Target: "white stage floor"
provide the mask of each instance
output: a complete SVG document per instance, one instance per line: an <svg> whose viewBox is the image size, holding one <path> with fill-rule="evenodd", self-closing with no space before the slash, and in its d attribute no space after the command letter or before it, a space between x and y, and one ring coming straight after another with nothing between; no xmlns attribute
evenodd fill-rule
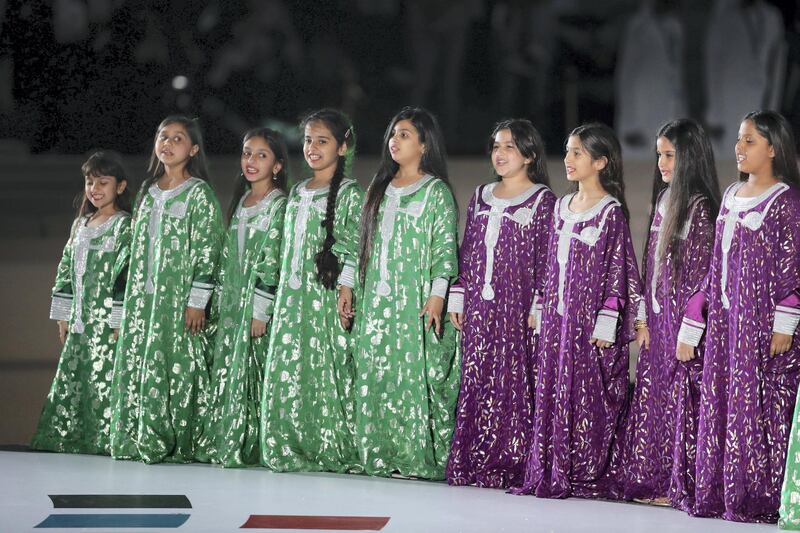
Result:
<svg viewBox="0 0 800 533"><path fill-rule="evenodd" d="M500 532L559 533L583 531L602 532L696 532L700 533L777 531L775 526L730 523L718 520L692 518L675 510L642 505L572 499L550 500L508 495L501 491L466 487L450 487L443 483L374 478L362 476L326 474L275 474L262 469L228 470L206 465L146 465L93 456L1 451L0 456L0 533L44 531L35 527L53 525L47 531L69 533L78 531L99 532L172 531L177 523L180 531L224 533L237 531L254 515L335 516L389 518L381 532L491 533ZM127 505L102 508L78 508L103 499L72 498L50 498L57 495L162 495L183 496L190 503L176 508L121 508ZM149 529L126 527L124 524L152 521ZM158 507L159 497L139 500ZM264 531L295 532L299 529L260 529ZM163 519L174 526L152 526ZM95 518L93 528L80 526ZM282 517L265 519L279 524ZM63 528L72 518L73 526ZM168 506L180 500L173 498Z"/></svg>

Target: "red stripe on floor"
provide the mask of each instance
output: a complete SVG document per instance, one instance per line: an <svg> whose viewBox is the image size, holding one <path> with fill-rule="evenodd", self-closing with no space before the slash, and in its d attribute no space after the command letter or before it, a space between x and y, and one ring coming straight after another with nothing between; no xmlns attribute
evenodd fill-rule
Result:
<svg viewBox="0 0 800 533"><path fill-rule="evenodd" d="M380 531L389 521L390 517L365 517L343 516L308 516L286 515L251 515L248 520L239 528L258 529L287 529L312 530Z"/></svg>

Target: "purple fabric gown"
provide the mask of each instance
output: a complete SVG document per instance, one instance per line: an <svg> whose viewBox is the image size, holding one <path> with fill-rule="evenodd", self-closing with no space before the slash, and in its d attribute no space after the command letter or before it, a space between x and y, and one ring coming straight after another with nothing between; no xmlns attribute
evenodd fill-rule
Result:
<svg viewBox="0 0 800 533"><path fill-rule="evenodd" d="M697 444L697 476L694 514L750 522L776 522L794 402L800 380L800 347L795 334L790 351L771 357L770 346L774 330L793 335L794 326L786 328L797 308L800 276L800 192L782 183L777 184L758 197L749 199L735 196L742 183L736 183L726 191L717 224L712 264L703 289L690 300L679 336L680 340L692 344L701 336L704 325L702 309L707 308L707 332Z"/></svg>
<svg viewBox="0 0 800 533"><path fill-rule="evenodd" d="M620 498L619 474L622 436L628 404L628 387L629 343L634 337L633 325L641 299L641 283L627 221L618 202L610 194L584 213L572 213L568 207L574 193L558 201L554 216L555 231L550 240L540 343L537 352L537 375L533 440L527 463L524 483L515 493L533 493L541 497L561 498L570 496ZM591 337L614 342L610 347L602 349L590 344Z"/></svg>
<svg viewBox="0 0 800 533"><path fill-rule="evenodd" d="M462 374L455 429L446 475L449 484L502 488L522 484L524 477L524 465L532 436L535 371L535 332L527 326L528 315L539 313L548 246L556 197L546 186L536 184L516 198L502 199L493 196L496 182L478 187L469 206L466 230L460 253L459 279L451 288L448 311L464 313L462 337Z"/></svg>
<svg viewBox="0 0 800 533"><path fill-rule="evenodd" d="M701 288L710 264L714 239L714 224L711 218L708 201L698 196L691 200L688 221L679 235L681 242L679 270L675 273L675 265L670 255L661 260L660 255L665 246L663 232L666 226L664 215L669 200L669 189L665 189L659 198L651 226L644 266L645 277L644 300L650 335L650 348L641 347L636 371L636 387L629 414L624 461L624 497L648 499L668 497L674 507L687 511L694 506L694 490L697 424L703 359L703 344L698 347L695 359L684 363L676 359L677 334L689 298Z"/></svg>

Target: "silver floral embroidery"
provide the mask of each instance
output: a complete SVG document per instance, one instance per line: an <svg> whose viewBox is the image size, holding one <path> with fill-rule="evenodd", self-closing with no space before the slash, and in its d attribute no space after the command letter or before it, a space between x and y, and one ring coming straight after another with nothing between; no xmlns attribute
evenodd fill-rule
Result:
<svg viewBox="0 0 800 533"><path fill-rule="evenodd" d="M390 275L388 268L388 259L389 247L394 231L397 214L404 213L415 218L419 217L423 212L431 189L427 190L423 200L412 202L405 208L399 208L401 198L416 192L433 179L433 176L427 175L409 186L399 188L389 184L386 190L386 202L383 207L383 215L380 226L382 240L379 258L379 269L380 279L375 292L380 296L387 296L392 292L388 282Z"/></svg>
<svg viewBox="0 0 800 533"><path fill-rule="evenodd" d="M657 298L656 289L662 264L660 260L663 243L663 220L665 215L669 197L670 190L668 187L664 191L657 205L657 209L658 217L654 216L651 231L657 231L657 236L655 258L653 262L653 274L651 277L651 300L653 312L660 315L661 308ZM680 239L685 240L688 236L688 234L697 203L700 200L700 196L695 196L690 200L691 204L687 221L684 225L679 235Z"/></svg>
<svg viewBox="0 0 800 533"><path fill-rule="evenodd" d="M596 226L585 226L578 235L573 230L575 224L589 221L596 216L609 204L622 205L609 194L596 203L592 208L580 213L572 213L568 207L571 200L576 193L564 196L556 205L556 216L562 220L563 224L560 229L555 230L558 234L557 253L557 259L559 267L558 280L558 299L557 312L563 316L564 310L564 291L566 275L566 267L568 263L572 240L579 240L592 248L599 239L610 209L606 210Z"/></svg>
<svg viewBox="0 0 800 533"><path fill-rule="evenodd" d="M85 325L82 311L84 278L87 268L88 257L90 250L107 251L113 251L113 246L107 250L105 245L109 240L116 241L114 236L105 239L99 244L92 245L92 241L96 238L120 217L123 213L116 213L103 223L95 227L87 227L88 217L84 217L80 220L77 228L73 247L74 259L74 277L75 281L73 307L73 321L70 328L73 333L84 333Z"/></svg>
<svg viewBox="0 0 800 533"><path fill-rule="evenodd" d="M510 199L503 199L495 197L493 193L496 183L485 186L482 195L483 201L491 206L490 210L478 211L475 216L484 216L488 217L486 229L484 236L484 245L486 249L486 266L481 296L485 300L493 300L495 295L492 283L495 254L495 248L498 241L502 220L506 218L512 220L519 225L523 226L529 223L543 195L537 198L532 208L520 208L512 215L505 212L508 208L519 204L527 200L534 194L546 187L540 184L535 184L522 194Z"/></svg>
<svg viewBox="0 0 800 533"><path fill-rule="evenodd" d="M274 189L254 205L249 207L244 207L243 204L247 195L243 195L239 202L235 216L236 223L232 227L237 229L237 246L239 260L241 263L245 249L245 243L248 229L253 229L263 231L267 229L274 212L274 200L285 195L280 189Z"/></svg>
<svg viewBox="0 0 800 533"><path fill-rule="evenodd" d="M757 231L760 227L774 201L790 187L784 183L777 183L758 196L750 198L736 198L736 193L743 183L736 183L727 190L723 202L728 213L718 215L718 219L723 221L723 231L721 243L722 255L721 290L721 298L724 309L730 309L730 303L727 293L728 269L728 256L737 224L741 224L751 231ZM771 195L773 195L760 210L752 211L742 218L741 213L754 209Z"/></svg>
<svg viewBox="0 0 800 533"><path fill-rule="evenodd" d="M163 190L155 183L149 188L148 192L153 199L153 204L149 217L148 229L149 241L147 260L147 280L145 286L146 293L153 294L155 290L154 280L155 274L154 264L156 251L155 246L160 227L165 210L165 206L168 201L179 194L188 187L198 184L201 180L194 178L190 178L176 188L168 190ZM186 212L186 204L182 202L178 202L184 207L176 208L173 214L171 205L169 214L182 218Z"/></svg>

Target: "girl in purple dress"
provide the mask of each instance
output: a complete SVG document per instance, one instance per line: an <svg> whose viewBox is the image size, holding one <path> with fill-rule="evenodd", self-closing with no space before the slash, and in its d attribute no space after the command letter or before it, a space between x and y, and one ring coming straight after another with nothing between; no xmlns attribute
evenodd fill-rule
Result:
<svg viewBox="0 0 800 533"><path fill-rule="evenodd" d="M533 440L526 466L525 481L516 493L533 493L541 497L619 497L620 442L628 404L629 343L635 339L634 323L641 298L641 284L630 234L625 199L620 145L612 130L603 124L588 124L575 129L568 138L564 160L568 180L577 184L577 191L560 198L555 208L554 231L550 239L543 302L541 334L537 351L537 373Z"/></svg>
<svg viewBox="0 0 800 533"><path fill-rule="evenodd" d="M800 344L794 334L800 317L800 180L796 161L794 137L786 119L773 111L758 111L747 114L739 128L735 150L740 179L725 192L716 225L716 235L711 266L702 289L690 298L678 338L678 359L691 359L707 325L697 442L695 514L749 522L776 522L794 401L800 379Z"/></svg>
<svg viewBox="0 0 800 533"><path fill-rule="evenodd" d="M693 120L680 119L668 123L661 128L656 138L656 161L650 219L644 262L644 316L639 317L648 327L647 339L641 348L636 371L636 388L631 406L626 441L624 494L626 498L649 500L657 504L669 503L685 511L693 507L696 430L702 368L702 345L688 361L676 359L677 334L688 299L701 287L709 267L714 239L714 221L719 210L720 192L711 145L702 127Z"/></svg>
<svg viewBox="0 0 800 533"><path fill-rule="evenodd" d="M498 123L489 141L491 158L497 177L496 181L478 187L469 204L466 229L461 248L458 280L450 289L448 308L452 324L462 332L462 373L456 424L446 475L449 484L501 488L519 485L524 481L524 465L532 436L535 365L534 350L540 312L548 243L552 227L552 216L556 198L549 188L544 145L539 133L528 120L515 119Z"/></svg>

